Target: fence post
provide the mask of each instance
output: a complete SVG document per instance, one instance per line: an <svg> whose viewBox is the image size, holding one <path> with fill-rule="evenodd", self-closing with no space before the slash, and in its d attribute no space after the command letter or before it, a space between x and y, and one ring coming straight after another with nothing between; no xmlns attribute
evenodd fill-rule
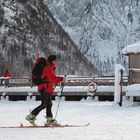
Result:
<svg viewBox="0 0 140 140"><path fill-rule="evenodd" d="M123 73L124 69L123 66L122 66L118 64L116 64L115 69L115 87L114 96L114 100L115 104L119 104L117 105L122 106L122 98L123 88L122 90L123 82Z"/></svg>
<svg viewBox="0 0 140 140"><path fill-rule="evenodd" d="M120 72L121 76L120 85L120 100L119 105L122 106L122 102L123 92L123 70L121 68Z"/></svg>

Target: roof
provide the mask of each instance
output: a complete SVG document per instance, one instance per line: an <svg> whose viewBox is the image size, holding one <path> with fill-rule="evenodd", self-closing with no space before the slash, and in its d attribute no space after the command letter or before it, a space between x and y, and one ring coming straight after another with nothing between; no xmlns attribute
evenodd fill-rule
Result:
<svg viewBox="0 0 140 140"><path fill-rule="evenodd" d="M137 42L131 45L129 45L122 50L122 54L126 54L124 55L131 54L136 54L140 53L140 41Z"/></svg>

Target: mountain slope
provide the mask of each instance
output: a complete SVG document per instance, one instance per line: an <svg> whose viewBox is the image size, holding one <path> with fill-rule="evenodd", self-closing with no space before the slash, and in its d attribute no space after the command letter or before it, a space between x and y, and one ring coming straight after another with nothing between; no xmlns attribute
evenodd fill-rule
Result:
<svg viewBox="0 0 140 140"><path fill-rule="evenodd" d="M56 70L60 74L67 74L90 75L94 75L97 71L95 67L82 55L75 44L70 38L67 34L62 28L55 20L50 12L48 8L43 2L42 0L1 0L0 3L0 58L1 56L0 63L0 73L2 74L4 68L9 68L13 75L18 76L28 76L31 74L31 70L34 60L39 56L47 56L50 54L55 54L59 57L60 61L60 67Z"/></svg>
<svg viewBox="0 0 140 140"><path fill-rule="evenodd" d="M125 46L134 42L140 40L140 1L138 0L43 0L48 4L49 8L55 16L55 17L63 27L70 35L71 37L78 46L79 49L88 59L90 61L98 68L103 75L112 75L114 72L114 63L120 63L127 66L126 59L122 56L121 51Z"/></svg>

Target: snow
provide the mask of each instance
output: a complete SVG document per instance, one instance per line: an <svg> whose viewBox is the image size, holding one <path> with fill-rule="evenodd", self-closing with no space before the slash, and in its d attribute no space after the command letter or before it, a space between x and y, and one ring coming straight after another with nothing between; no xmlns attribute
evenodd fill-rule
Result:
<svg viewBox="0 0 140 140"><path fill-rule="evenodd" d="M134 84L130 85L125 88L126 92L126 96L132 96L137 97L135 96L140 96L140 84Z"/></svg>
<svg viewBox="0 0 140 140"><path fill-rule="evenodd" d="M125 68L127 68L127 59L120 53L122 49L127 45L135 42L140 40L140 31L139 33L140 26L139 22L140 12L140 5L138 0L132 0L134 1L126 0L128 1L120 0L64 0L44 0L47 5L57 20L61 25L69 34L72 39L77 45L79 49L88 59L90 61L102 72L102 75L114 75L114 63L119 63L124 64Z"/></svg>
<svg viewBox="0 0 140 140"><path fill-rule="evenodd" d="M122 78L121 71L125 71L124 67L122 65L118 64L116 64L115 67L115 91L114 96L115 94L114 98L114 102L118 104L120 102L121 90L121 84L120 86L121 78Z"/></svg>
<svg viewBox="0 0 140 140"><path fill-rule="evenodd" d="M137 42L131 45L129 45L122 50L122 53L125 54L133 53L137 54L135 53L140 53L140 41Z"/></svg>
<svg viewBox="0 0 140 140"><path fill-rule="evenodd" d="M140 69L135 68L131 68L128 70L135 72L140 72Z"/></svg>
<svg viewBox="0 0 140 140"><path fill-rule="evenodd" d="M116 107L112 105L112 102L95 102L91 100L84 100L79 102L70 102L62 101L60 105L60 109L58 113L58 117L57 119L60 123L64 124L68 123L69 124L85 124L90 122L90 126L82 128L49 128L23 129L4 129L0 128L0 140L39 140L37 139L44 140L100 140L140 140L140 107ZM32 109L41 103L38 101L13 102L5 101L0 101L0 126L13 126L17 125L21 122L27 125L30 125L24 119L27 114L29 113L29 109ZM46 119L42 116L45 115L45 110L38 115L36 123L42 125ZM54 106L53 107L53 112L55 113L58 101L53 101Z"/></svg>
<svg viewBox="0 0 140 140"><path fill-rule="evenodd" d="M16 12L12 11L12 9L10 9L11 7L10 8L6 6L4 8L5 13L4 14L4 18L8 20L9 22L13 22L14 24L14 18L13 17L15 16Z"/></svg>
<svg viewBox="0 0 140 140"><path fill-rule="evenodd" d="M9 79L9 77L0 77L0 81L1 80Z"/></svg>
<svg viewBox="0 0 140 140"><path fill-rule="evenodd" d="M37 92L38 91L37 87L32 87L34 88L28 87L10 87L6 88L4 87L0 87L0 92Z"/></svg>
<svg viewBox="0 0 140 140"><path fill-rule="evenodd" d="M7 92L5 93L12 92L26 92L30 93L32 92L36 92L38 91L37 87L32 87L34 88L28 87L10 87L6 88L4 87L0 87L0 93L3 92ZM82 93L89 92L89 86L65 86L63 91L65 92L69 92L78 93L78 92ZM106 92L106 93L110 92L114 92L114 86L97 86L97 92ZM55 90L55 92L59 92L57 93L61 92L61 87L56 87Z"/></svg>

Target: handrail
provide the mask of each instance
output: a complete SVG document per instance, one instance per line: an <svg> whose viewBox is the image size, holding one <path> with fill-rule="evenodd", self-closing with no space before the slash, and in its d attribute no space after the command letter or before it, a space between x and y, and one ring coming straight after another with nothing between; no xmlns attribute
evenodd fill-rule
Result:
<svg viewBox="0 0 140 140"><path fill-rule="evenodd" d="M130 68L129 70L133 72L140 72L140 69L134 68Z"/></svg>
<svg viewBox="0 0 140 140"><path fill-rule="evenodd" d="M78 76L80 77L68 77L66 83L67 85L71 84L69 85L76 85L76 86L81 85L83 84L83 86L87 83L88 86L91 82L94 82L100 85L109 85L115 83L115 78L114 76L102 77L95 77L97 78L87 76L86 78L86 76L84 77L80 76L82 77ZM3 86L11 86L9 87L16 86L28 86L32 87L32 83L31 79L27 77L28 78L8 78L0 77L0 80L2 80L2 82L0 82L1 83L0 85ZM126 76L123 77L124 82L128 82L128 77ZM75 84L77 83L77 85Z"/></svg>

